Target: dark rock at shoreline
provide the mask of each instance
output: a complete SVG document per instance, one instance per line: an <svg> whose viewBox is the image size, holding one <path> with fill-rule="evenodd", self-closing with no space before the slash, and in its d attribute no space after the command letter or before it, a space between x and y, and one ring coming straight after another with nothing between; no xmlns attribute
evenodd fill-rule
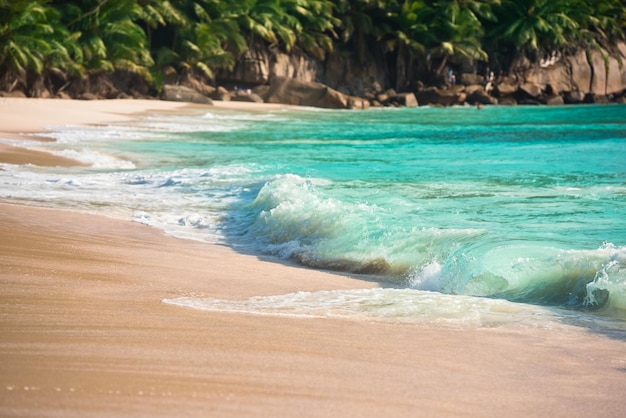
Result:
<svg viewBox="0 0 626 418"><path fill-rule="evenodd" d="M231 94L231 100L234 101L242 102L257 103L264 103L264 100L258 95L254 93L250 92L237 91L233 93L235 94Z"/></svg>
<svg viewBox="0 0 626 418"><path fill-rule="evenodd" d="M518 90L523 99L528 99L535 100L542 96L543 92L541 86L534 83L528 82L521 85Z"/></svg>
<svg viewBox="0 0 626 418"><path fill-rule="evenodd" d="M429 87L421 90L416 93L417 102L422 106L426 105L443 106L450 106L459 105L465 102L467 95L463 92L459 92L452 89L448 90L440 89L436 87Z"/></svg>
<svg viewBox="0 0 626 418"><path fill-rule="evenodd" d="M417 107L418 105L418 101L416 97L413 93L401 93L396 96L395 99L401 106L408 107Z"/></svg>
<svg viewBox="0 0 626 418"><path fill-rule="evenodd" d="M162 92L161 97L162 100L170 101L185 102L195 103L202 104L212 104L211 99L192 89L188 87L183 86L171 85L165 85Z"/></svg>
<svg viewBox="0 0 626 418"><path fill-rule="evenodd" d="M214 100L225 101L229 101L233 98L232 97L230 93L226 88L222 86L218 86L209 96L210 98Z"/></svg>
<svg viewBox="0 0 626 418"><path fill-rule="evenodd" d="M498 104L498 100L495 98L489 95L486 91L481 89L482 90L477 90L467 96L467 102L473 105L479 104L484 105L494 105Z"/></svg>
<svg viewBox="0 0 626 418"><path fill-rule="evenodd" d="M579 91L573 91L571 92L567 92L564 96L564 103L569 104L581 104L583 103L585 99L585 95L583 92Z"/></svg>
<svg viewBox="0 0 626 418"><path fill-rule="evenodd" d="M509 96L501 98L498 99L498 105L505 106L514 106L518 104L518 103L513 97Z"/></svg>
<svg viewBox="0 0 626 418"><path fill-rule="evenodd" d="M553 96L546 97L545 102L546 100L546 105L553 105L551 106L557 105L561 105L565 104L563 97L558 95L551 95Z"/></svg>
<svg viewBox="0 0 626 418"><path fill-rule="evenodd" d="M520 105L525 105L529 106L531 105L538 106L543 104L543 103L537 100L529 99L522 99L517 103Z"/></svg>
<svg viewBox="0 0 626 418"><path fill-rule="evenodd" d="M380 103L384 105L389 103L391 97L393 97L397 96L397 92L393 89L389 89L376 95L376 98Z"/></svg>
<svg viewBox="0 0 626 418"><path fill-rule="evenodd" d="M498 98L509 97L513 96L517 91L519 87L515 85L510 83L505 82L503 83L497 84L494 89L494 93Z"/></svg>
<svg viewBox="0 0 626 418"><path fill-rule="evenodd" d="M352 96L351 95L348 99L348 109L363 110L369 109L371 105L369 101L369 100Z"/></svg>
<svg viewBox="0 0 626 418"><path fill-rule="evenodd" d="M270 83L270 87L264 98L266 103L279 103L293 105L310 106L324 108L340 109L357 108L363 109L369 107L369 102L365 99L348 96L323 84L314 82L308 82L292 78L280 77L273 77Z"/></svg>
<svg viewBox="0 0 626 418"><path fill-rule="evenodd" d="M586 94L583 103L590 104L608 104L609 102L608 97L604 95L600 95L591 93L587 93L589 94Z"/></svg>

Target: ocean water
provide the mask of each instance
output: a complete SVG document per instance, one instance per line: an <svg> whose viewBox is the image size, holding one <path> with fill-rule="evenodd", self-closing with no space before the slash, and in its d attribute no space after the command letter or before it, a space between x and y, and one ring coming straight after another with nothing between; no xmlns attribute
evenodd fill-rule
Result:
<svg viewBox="0 0 626 418"><path fill-rule="evenodd" d="M164 302L199 309L270 315L331 316L461 327L514 326L557 327L563 324L601 329L626 330L626 105L601 106L380 109L364 111L334 111L314 109L255 111L210 110L184 115L149 115L135 122L92 127L54 126L49 136L57 140L28 146L88 162L91 167L47 168L1 164L0 199L99 213L148 224L173 235L231 246L239 251L290 260L309 267L353 274L382 284L375 290L304 292L238 301L189 298L172 299Z"/></svg>

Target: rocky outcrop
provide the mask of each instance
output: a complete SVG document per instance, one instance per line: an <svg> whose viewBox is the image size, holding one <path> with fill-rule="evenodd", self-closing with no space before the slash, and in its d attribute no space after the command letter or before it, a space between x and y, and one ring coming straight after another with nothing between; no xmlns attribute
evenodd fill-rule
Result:
<svg viewBox="0 0 626 418"><path fill-rule="evenodd" d="M566 62L558 62L548 67L537 67L526 73L525 78L526 83L522 86L520 88L532 95L541 93L541 90L549 90L554 94L560 94L564 92L572 91L572 82L571 71ZM531 87L535 91L529 92L526 90L530 85L538 87Z"/></svg>
<svg viewBox="0 0 626 418"><path fill-rule="evenodd" d="M231 98L232 101L244 102L255 103L264 103L264 100L258 95L254 93L245 91L235 91Z"/></svg>
<svg viewBox="0 0 626 418"><path fill-rule="evenodd" d="M67 93L71 98L90 99L113 99L133 97L138 98L145 98L153 96L154 92L146 80L137 74L131 72L118 70L111 73L99 73L77 78L67 82L57 89L52 89L51 94L57 96L61 93ZM41 95L32 97L43 97Z"/></svg>
<svg viewBox="0 0 626 418"><path fill-rule="evenodd" d="M517 92L517 96L518 96L520 100L533 100L538 99L542 96L544 91L545 85L543 86L534 82L526 82L520 86Z"/></svg>
<svg viewBox="0 0 626 418"><path fill-rule="evenodd" d="M533 64L527 57L516 60L509 74L494 74L490 71L479 72L475 64L457 64L458 73L445 68L446 79L423 77L433 83L426 88L414 69L399 68L410 64L390 59L389 53L375 47L360 53L330 53L322 61L295 49L287 55L276 48L253 47L241 56L232 71L218 71L215 80L189 70L179 72L172 68L165 69L160 79L165 85L160 96L164 99L210 104L210 99L292 104L339 109L365 109L371 106L397 106L412 107L420 105L445 106L487 104L562 104L626 102L626 42L614 46L610 52L598 49L581 50L565 55L555 52ZM0 80L6 86L0 96L13 95L84 99L155 98L158 94L154 87L138 74L120 70L112 72L93 73L85 76L70 76L58 70L50 70L40 76L12 80L0 74Z"/></svg>
<svg viewBox="0 0 626 418"><path fill-rule="evenodd" d="M607 103L611 101L623 101L626 93L626 66L619 64L626 61L626 44L622 43L616 47L621 56L616 57L603 50L579 51L568 56L552 55L550 60L543 60L541 65L531 66L524 71L516 70L518 79L516 83L512 82L510 76L497 81L493 94L499 98L501 103L513 100L520 104L546 104L551 105L589 103Z"/></svg>
<svg viewBox="0 0 626 418"><path fill-rule="evenodd" d="M404 107L417 107L418 105L418 101L416 97L413 93L401 93L392 98L393 101Z"/></svg>
<svg viewBox="0 0 626 418"><path fill-rule="evenodd" d="M570 56L564 57L545 68L538 68L526 73L526 80L540 86L543 91L562 96L566 103L579 103L582 96L596 97L622 95L626 89L626 66L619 64L626 61L626 44L621 43L616 46L621 57L616 57L604 50L580 50Z"/></svg>
<svg viewBox="0 0 626 418"><path fill-rule="evenodd" d="M296 52L289 54L283 53L275 48L266 48L257 46L253 46L240 57L232 71L223 70L218 72L218 79L226 83L231 82L241 85L257 85L268 84L272 77L296 78L303 81L315 81L319 79L323 72L323 67L321 62L307 55Z"/></svg>
<svg viewBox="0 0 626 418"><path fill-rule="evenodd" d="M587 55L585 51L581 50L575 54L565 59L566 63L570 68L571 92L581 92L583 95L589 92L593 75L592 70L588 63Z"/></svg>
<svg viewBox="0 0 626 418"><path fill-rule="evenodd" d="M589 55L589 65L591 68L592 77L589 89L587 92L596 95L602 95L606 94L606 89L607 73L603 56L597 51L592 51Z"/></svg>
<svg viewBox="0 0 626 418"><path fill-rule="evenodd" d="M528 59L520 60L509 75L490 76L489 80L475 71L457 74L457 83L424 87L417 81L418 88L414 91L395 91L388 87L397 83L390 79L389 71L384 64L387 60L376 56L376 51L370 51L367 60L359 60L355 57L331 53L323 62L302 53L283 54L274 49L267 50L257 49L243 55L232 76L243 83L249 83L255 86L268 85L272 79L281 80L294 79L309 83L306 95L297 83L289 87L270 85L271 94L265 90L260 96L272 102L339 108L365 108L369 106L415 106L419 105L448 106L468 104L564 104L590 102L596 103L623 98L626 87L626 65L620 65L620 59L612 57L605 51L580 51L568 56L555 53L533 65ZM621 60L626 63L626 43L616 46L622 55Z"/></svg>
<svg viewBox="0 0 626 418"><path fill-rule="evenodd" d="M469 104L476 105L480 104L481 105L493 105L498 104L498 100L490 95L483 89L477 89L466 97Z"/></svg>
<svg viewBox="0 0 626 418"><path fill-rule="evenodd" d="M270 103L277 103L335 109L362 108L366 108L365 99L348 96L323 84L314 82L305 81L293 78L279 77L273 77L270 82L270 87L264 98L265 102Z"/></svg>
<svg viewBox="0 0 626 418"><path fill-rule="evenodd" d="M386 66L382 65L385 61L384 56L376 57L375 51L370 51L368 58L360 62L351 57L336 53L331 53L322 61L300 51L295 50L288 54L282 52L275 48L266 48L259 46L253 47L239 58L233 70L229 71L224 70L217 72L217 79L226 84L230 84L256 86L269 84L273 77L293 78L308 82L318 82L326 85L348 96L364 97L369 93L377 94L381 92L388 83L387 71Z"/></svg>
<svg viewBox="0 0 626 418"><path fill-rule="evenodd" d="M204 104L212 104L211 99L194 90L190 88L185 86L175 85L164 85L161 95L161 100L171 101L186 102Z"/></svg>
<svg viewBox="0 0 626 418"><path fill-rule="evenodd" d="M464 92L460 92L454 89L442 89L435 87L428 87L418 91L416 94L416 98L420 105L443 106L448 106L459 105L465 102L467 96Z"/></svg>
<svg viewBox="0 0 626 418"><path fill-rule="evenodd" d="M512 97L518 90L519 86L513 83L508 80L504 80L495 86L494 91L494 95L499 98Z"/></svg>

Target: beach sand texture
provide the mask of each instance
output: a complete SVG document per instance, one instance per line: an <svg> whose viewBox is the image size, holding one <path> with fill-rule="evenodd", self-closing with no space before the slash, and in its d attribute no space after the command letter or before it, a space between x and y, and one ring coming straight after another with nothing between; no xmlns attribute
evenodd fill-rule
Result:
<svg viewBox="0 0 626 418"><path fill-rule="evenodd" d="M374 282L266 261L219 246L172 238L147 226L86 214L0 202L0 417L160 417L183 416L239 417L262 416L284 417L545 416L622 416L626 381L626 342L572 327L559 330L521 329L455 330L360 320L280 317L199 311L163 304L162 299L193 295L229 299L279 294L302 290L353 289L377 286ZM80 102L53 100L0 99L0 137L41 130L46 124L93 123L120 120L148 110L184 111L184 105L152 101L120 101ZM9 159L0 148L0 162Z"/></svg>

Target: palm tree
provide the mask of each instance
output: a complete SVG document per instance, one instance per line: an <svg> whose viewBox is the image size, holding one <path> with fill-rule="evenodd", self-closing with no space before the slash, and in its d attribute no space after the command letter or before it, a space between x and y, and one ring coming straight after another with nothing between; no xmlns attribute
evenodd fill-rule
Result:
<svg viewBox="0 0 626 418"><path fill-rule="evenodd" d="M247 37L247 44L251 45L261 41L267 42L270 46L277 45L281 42L286 50L290 51L296 43L296 34L294 30L298 23L294 17L288 14L282 4L281 0L245 0L240 3L238 9L232 13L237 15L236 18L240 27Z"/></svg>
<svg viewBox="0 0 626 418"><path fill-rule="evenodd" d="M625 40L626 18L626 6L619 0L572 0L569 11L570 16L576 21L580 29L576 34L576 41L580 43L612 50L615 46L616 41Z"/></svg>
<svg viewBox="0 0 626 418"><path fill-rule="evenodd" d="M336 29L340 26L341 22L335 15L335 7L334 3L328 0L309 0L305 1L297 0L283 0L286 12L289 16L293 16L296 20L294 31L296 34L298 44L306 51L321 59L325 56L326 52L332 52L334 48L334 40L338 38Z"/></svg>
<svg viewBox="0 0 626 418"><path fill-rule="evenodd" d="M125 70L139 74L146 79L150 80L149 68L153 63L148 47L148 43L145 31L137 22L142 16L143 11L137 2L124 0L81 0L70 3L60 2L57 6L65 20L67 27L78 36L78 41L83 50L85 68L91 71L112 71L116 69Z"/></svg>
<svg viewBox="0 0 626 418"><path fill-rule="evenodd" d="M160 27L165 27L169 25L181 25L185 23L185 17L181 11L171 2L167 0L136 0L141 9L140 19L145 25L149 45L152 46L152 39L151 37L152 31Z"/></svg>
<svg viewBox="0 0 626 418"><path fill-rule="evenodd" d="M60 23L60 15L54 8L47 6L48 1L16 0L10 2L6 0L0 0L0 71L3 75L2 86L8 86L11 91L19 82L28 89L33 80L29 80L29 75L39 78L47 71L54 70L78 72L80 68L81 55L74 38L69 33Z"/></svg>
<svg viewBox="0 0 626 418"><path fill-rule="evenodd" d="M162 43L157 45L156 62L158 69L174 68L181 73L197 71L209 78L214 77L213 68L232 68L235 61L234 57L247 49L246 41L239 27L237 9L219 0L179 0L173 4L180 13L182 20L169 23L168 31L170 40L169 44Z"/></svg>
<svg viewBox="0 0 626 418"><path fill-rule="evenodd" d="M457 0L443 0L434 3L434 7L430 10L430 14L427 18L431 23L427 35L428 60L430 64L432 59L440 59L439 64L434 72L437 76L441 74L449 59L461 57L486 61L489 57L482 47L482 39L484 32L481 20L493 19L491 4L495 1L475 0L471 1Z"/></svg>
<svg viewBox="0 0 626 418"><path fill-rule="evenodd" d="M495 11L497 18L497 23L490 29L490 38L494 40L497 49L505 48L511 53L537 56L543 52L560 48L566 45L568 41L576 37L579 27L578 23L568 15L571 0L503 0L501 7L496 7Z"/></svg>

